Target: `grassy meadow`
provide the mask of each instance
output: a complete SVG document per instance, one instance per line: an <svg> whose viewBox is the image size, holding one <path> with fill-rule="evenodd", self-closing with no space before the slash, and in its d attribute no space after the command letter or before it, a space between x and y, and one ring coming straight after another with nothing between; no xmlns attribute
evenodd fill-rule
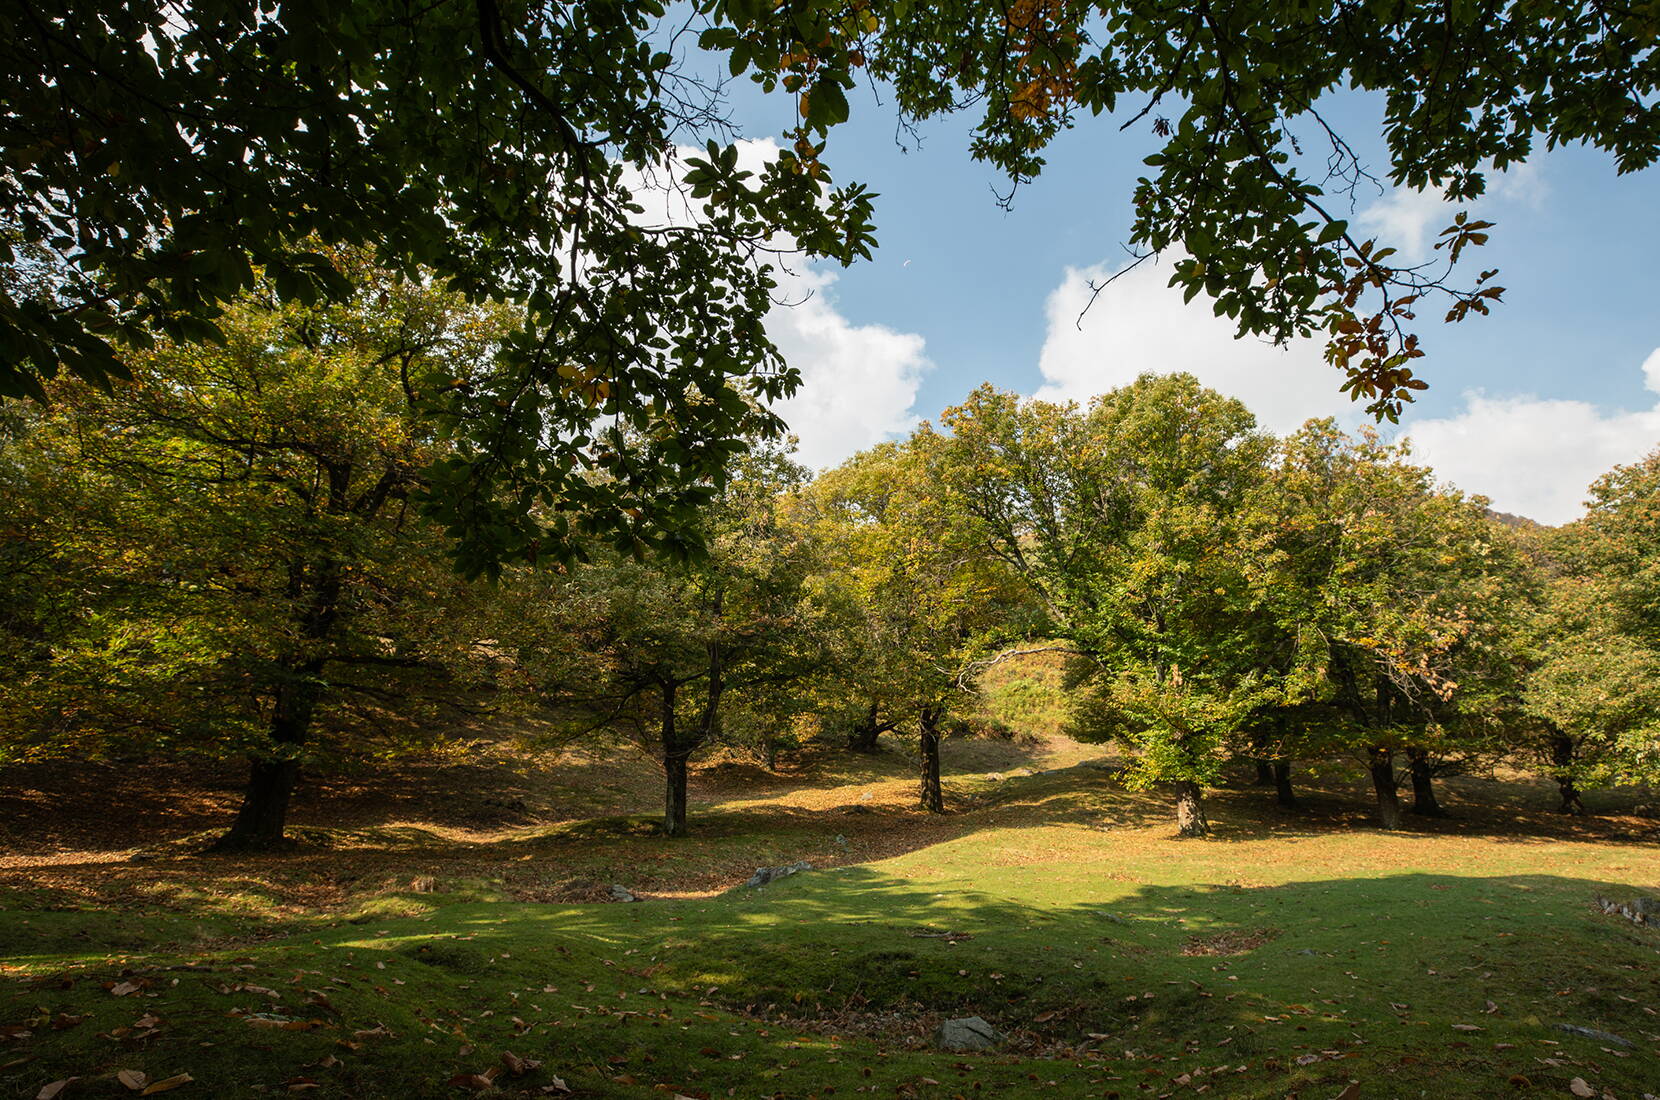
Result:
<svg viewBox="0 0 1660 1100"><path fill-rule="evenodd" d="M1360 769L1336 763L1304 782L1302 811L1280 811L1244 770L1211 801L1214 839L1176 840L1163 797L1122 789L1103 750L1051 736L1021 741L948 739L944 752L951 814L919 813L906 746L890 740L880 756L808 752L773 774L734 760L705 766L694 779L693 837L668 842L655 831L653 769L619 747L530 757L504 750L308 785L299 796L295 852L273 856L200 855L200 843L235 802L235 775L83 768L26 774L0 807L11 843L0 866L0 1096L187 1096L970 1097L1257 1097L1642 1096L1660 1091L1660 932L1599 911L1598 894L1625 899L1660 886L1655 823L1608 794L1591 820L1557 818L1543 784L1469 778L1445 784L1450 816L1389 835L1371 828ZM981 1015L1009 1037L999 1050L971 1054L934 1051L930 1035L943 1018ZM755 890L741 885L753 868L805 859L816 868ZM612 883L638 894L635 904L610 900Z"/></svg>

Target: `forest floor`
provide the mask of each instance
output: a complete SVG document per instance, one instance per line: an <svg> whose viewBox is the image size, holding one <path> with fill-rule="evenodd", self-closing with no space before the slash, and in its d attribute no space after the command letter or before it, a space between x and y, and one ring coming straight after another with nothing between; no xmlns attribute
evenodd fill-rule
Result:
<svg viewBox="0 0 1660 1100"><path fill-rule="evenodd" d="M1178 841L1163 797L1124 789L1100 748L1054 739L946 741L948 815L918 812L911 760L898 743L873 758L824 749L771 772L733 760L703 767L693 781L692 837L668 841L657 832L658 772L625 747L528 755L483 741L452 757L309 782L295 801L295 851L271 856L202 854L201 847L235 810L238 773L180 767L13 768L0 788L0 1097L315 1095L321 1097L1183 1097L1339 1098L1660 1095L1660 932L1602 912L1595 899L1660 893L1660 825L1617 794L1593 798L1594 819L1560 818L1539 782L1462 778L1441 784L1449 815L1387 834L1371 827L1359 769L1338 764L1300 778L1303 808L1282 811L1242 773L1210 799L1213 839ZM975 1014L1008 1036L988 1053L938 1053L929 1040L941 1020ZM742 885L755 868L802 860L815 868L756 890ZM612 883L634 892L638 904L609 901Z"/></svg>

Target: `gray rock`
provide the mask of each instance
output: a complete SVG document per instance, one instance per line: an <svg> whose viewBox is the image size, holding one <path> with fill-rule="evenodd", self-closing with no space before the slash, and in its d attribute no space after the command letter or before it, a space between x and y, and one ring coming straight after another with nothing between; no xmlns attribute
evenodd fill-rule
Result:
<svg viewBox="0 0 1660 1100"><path fill-rule="evenodd" d="M749 887L761 887L777 880L800 872L812 870L812 865L807 861L803 860L791 864L769 868L765 867L757 868L745 885Z"/></svg>
<svg viewBox="0 0 1660 1100"><path fill-rule="evenodd" d="M1660 915L1660 899L1652 896L1638 896L1631 904L1631 908L1646 917L1653 918Z"/></svg>
<svg viewBox="0 0 1660 1100"><path fill-rule="evenodd" d="M1560 1032L1593 1040L1615 1046L1629 1048L1635 1045L1630 1041L1612 1033L1592 1028L1563 1023L1557 1023L1554 1029Z"/></svg>
<svg viewBox="0 0 1660 1100"><path fill-rule="evenodd" d="M614 901L627 903L628 902L634 902L638 900L634 894L626 888L619 884L614 884L610 886L609 893L610 898Z"/></svg>
<svg viewBox="0 0 1660 1100"><path fill-rule="evenodd" d="M833 841L839 846L846 847L848 842L844 835L838 834Z"/></svg>
<svg viewBox="0 0 1660 1100"><path fill-rule="evenodd" d="M979 1016L945 1020L936 1030L933 1037L935 1046L943 1050L957 1052L986 1050L994 1048L1004 1042L1006 1037Z"/></svg>

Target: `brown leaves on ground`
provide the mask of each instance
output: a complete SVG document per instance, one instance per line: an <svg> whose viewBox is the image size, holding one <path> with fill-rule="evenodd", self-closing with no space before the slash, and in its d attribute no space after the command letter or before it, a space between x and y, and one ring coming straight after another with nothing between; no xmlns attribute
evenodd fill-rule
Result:
<svg viewBox="0 0 1660 1100"><path fill-rule="evenodd" d="M1265 928L1252 930L1232 930L1206 935L1194 935L1185 940L1180 953L1184 956L1230 956L1244 954L1270 941L1280 934L1278 929Z"/></svg>

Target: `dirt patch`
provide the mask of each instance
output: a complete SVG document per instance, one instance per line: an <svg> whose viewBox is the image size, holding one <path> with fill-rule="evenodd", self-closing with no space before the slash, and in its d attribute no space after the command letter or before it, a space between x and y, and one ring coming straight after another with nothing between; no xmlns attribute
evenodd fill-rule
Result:
<svg viewBox="0 0 1660 1100"><path fill-rule="evenodd" d="M1280 934L1278 930L1265 928L1253 930L1233 930L1207 935L1198 935L1190 937L1184 942L1180 953L1184 956L1231 956L1244 954L1272 940Z"/></svg>

